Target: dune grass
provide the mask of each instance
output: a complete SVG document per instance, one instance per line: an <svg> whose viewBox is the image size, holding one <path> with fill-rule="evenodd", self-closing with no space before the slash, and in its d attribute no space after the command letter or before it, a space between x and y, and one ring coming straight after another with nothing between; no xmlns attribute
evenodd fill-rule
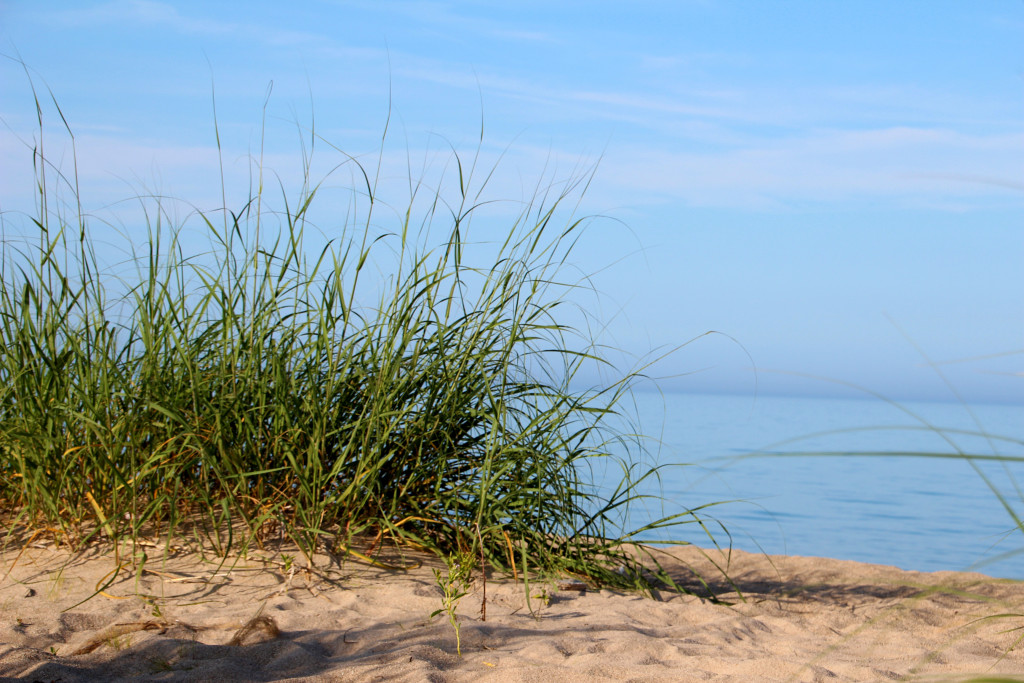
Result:
<svg viewBox="0 0 1024 683"><path fill-rule="evenodd" d="M185 225L171 220L170 200L139 195L145 224L128 226L133 257L129 275L107 265L99 255L112 230L84 212L74 171L54 165L43 151L43 108L36 97L41 137L30 147L38 189L37 209L17 238L17 217L4 213L0 297L0 505L10 541L46 534L74 547L154 539L196 541L222 555L247 549L273 535L293 540L310 558L316 549L359 555L356 537L437 553L468 552L495 570L575 574L597 584L643 589L669 577L648 571L630 542L646 529L701 522L696 512L684 509L637 529L621 529L624 510L639 500L638 484L658 475L658 467L645 464L644 440L607 426L639 374L635 371L605 385L580 391L573 382L584 365L604 363L599 345L565 321L570 293L586 281L568 276L567 260L587 223L572 214L589 176L543 187L532 200L513 205L501 235L475 236L470 223L486 203L485 186L453 151L445 187L429 192L416 184L404 211L394 211L379 193L379 170L332 151L352 182L348 210L330 239L314 243L309 220L324 185L305 178L298 193L273 196L263 186L271 171L255 158L252 193L212 211L195 209L189 219L189 244L197 230L211 246L200 254L185 248ZM614 491L599 491L591 475L592 463L616 458L624 477ZM310 148L321 139L307 130ZM491 256L471 263L467 254Z"/></svg>

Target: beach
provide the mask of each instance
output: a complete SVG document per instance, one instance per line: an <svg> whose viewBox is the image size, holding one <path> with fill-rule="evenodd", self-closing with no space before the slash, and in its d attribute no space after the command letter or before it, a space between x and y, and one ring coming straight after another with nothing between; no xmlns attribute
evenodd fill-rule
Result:
<svg viewBox="0 0 1024 683"><path fill-rule="evenodd" d="M76 555L37 543L0 555L0 680L52 681L127 680L180 681L779 681L968 680L975 676L1008 677L1024 672L1024 646L1012 649L1024 626L1024 584L973 573L903 571L892 567L828 559L677 548L664 559L671 576L693 590L703 591L692 570L700 571L720 600L659 590L651 597L588 586L568 579L531 580L528 602L521 577L487 576L485 620L481 612L485 584L477 573L471 589L459 602L461 657L447 615L429 616L442 607L442 593L432 569L444 567L436 558L408 553L388 559L409 565L407 571L386 570L346 556L315 555L312 569L301 555L255 551L225 560L184 549L136 546L136 568L126 561L133 551L88 550ZM713 563L726 568L733 586L715 571Z"/></svg>

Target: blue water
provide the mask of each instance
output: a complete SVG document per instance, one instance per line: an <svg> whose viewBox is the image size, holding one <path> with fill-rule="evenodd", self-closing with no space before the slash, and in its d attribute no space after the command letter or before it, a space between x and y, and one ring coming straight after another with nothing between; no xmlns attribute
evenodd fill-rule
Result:
<svg viewBox="0 0 1024 683"><path fill-rule="evenodd" d="M664 509L650 503L632 512L628 522L637 525L664 514L719 501L740 501L714 506L701 513L722 523L728 535L713 523L708 526L719 543L756 552L833 557L921 570L974 570L1001 577L1024 579L1024 534L981 475L966 460L905 457L784 457L776 454L792 451L921 451L1015 456L1018 462L977 464L1018 516L1024 516L1024 416L1022 406L942 403L900 402L901 409L878 399L838 399L637 393L636 410L643 433L660 437L660 443L648 444L657 463L690 463L662 471L661 490L666 499ZM979 431L1016 439L1016 443L945 432L952 444L924 423L940 428ZM671 536L707 546L711 541L696 524L672 531ZM823 431L828 435L800 439Z"/></svg>

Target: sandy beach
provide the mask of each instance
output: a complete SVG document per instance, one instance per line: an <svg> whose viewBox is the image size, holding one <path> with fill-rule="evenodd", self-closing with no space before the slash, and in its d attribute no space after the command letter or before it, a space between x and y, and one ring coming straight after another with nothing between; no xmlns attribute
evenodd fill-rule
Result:
<svg viewBox="0 0 1024 683"><path fill-rule="evenodd" d="M1011 676L1024 673L1024 646L1011 649L1024 628L1024 584L968 573L922 573L831 559L755 555L737 551L712 557L725 564L744 599L720 580L714 585L727 605L693 596L659 592L653 599L619 591L587 589L568 581L532 582L529 606L521 583L500 576L488 579L486 620L481 619L482 581L460 603L462 657L457 654L454 632L444 615L428 618L442 603L431 560L405 572L388 571L352 560L317 555L312 572L301 556L289 564L283 555L256 552L218 567L218 560L183 551L164 557L153 547L142 572L117 567L112 554L92 551L72 557L52 548L30 547L0 556L0 679L33 681L146 680L171 681L779 681L969 680L973 676ZM688 566L710 570L696 548L673 550L671 573L686 581ZM997 614L1022 615L998 619L982 619Z"/></svg>

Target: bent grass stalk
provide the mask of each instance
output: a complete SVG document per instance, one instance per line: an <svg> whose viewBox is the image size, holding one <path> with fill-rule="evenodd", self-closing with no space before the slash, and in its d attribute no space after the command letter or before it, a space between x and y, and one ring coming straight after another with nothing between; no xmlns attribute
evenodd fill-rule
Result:
<svg viewBox="0 0 1024 683"><path fill-rule="evenodd" d="M220 556L264 542L272 530L293 540L310 561L318 547L362 556L353 544L362 535L444 555L475 544L481 561L494 570L516 572L516 553L528 549L533 572L572 574L596 583L643 590L666 576L649 548L632 551L636 532L618 528L623 510L645 497L636 486L659 469L640 465L644 444L607 426L642 369L606 386L577 391L572 382L587 363L606 364L597 345L563 321L569 294L586 282L565 279L567 261L586 224L571 212L589 177L549 186L513 211L492 250L480 249L468 239L490 175L481 184L453 151L458 178L421 202L417 184L405 210L388 219L376 179L381 175L342 153L339 166L352 172L351 212L328 243L308 244L306 227L324 185L308 182L313 146L323 140L310 130L302 187L294 196L281 189L282 210L272 210L260 159L255 194L217 212L195 210L188 226L174 222L167 198L138 196L149 238L133 247L135 275L117 274L98 257L94 221L82 211L76 174L67 175L44 155L42 142L30 146L38 185L38 208L21 242L5 230L0 277L0 502L11 539L45 531L76 548L92 542L135 543L142 538L196 539ZM599 494L589 476L591 461L612 458L611 444L627 446L622 482L610 495ZM697 512L684 509L644 528L675 527L700 520ZM190 255L182 243L185 227L206 237L210 251ZM644 557L655 562L654 574L643 571ZM384 262L387 278L372 274Z"/></svg>

